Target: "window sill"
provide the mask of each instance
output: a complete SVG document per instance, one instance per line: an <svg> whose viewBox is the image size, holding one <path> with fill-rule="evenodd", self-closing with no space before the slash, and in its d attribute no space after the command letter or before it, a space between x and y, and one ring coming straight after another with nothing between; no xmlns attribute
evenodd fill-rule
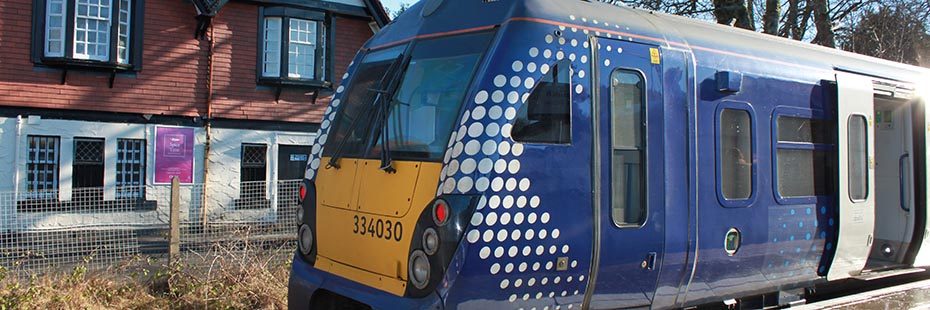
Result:
<svg viewBox="0 0 930 310"><path fill-rule="evenodd" d="M138 212L155 211L159 202L151 200L132 200L122 199L109 201L100 200L92 201L81 201L77 202L73 201L41 200L25 200L17 202L17 211L19 212L40 214L39 213L53 212L57 213L62 212L73 212L77 213L88 212L117 213L115 212Z"/></svg>
<svg viewBox="0 0 930 310"><path fill-rule="evenodd" d="M257 82L260 85L275 87L288 88L322 89L332 89L332 83L328 81L318 80L309 80L286 78L259 78Z"/></svg>
<svg viewBox="0 0 930 310"><path fill-rule="evenodd" d="M127 72L135 71L134 65L128 64L119 64L112 62L108 62L91 60L60 58L43 58L38 64L49 67L55 68L70 69L94 71L104 71Z"/></svg>
<svg viewBox="0 0 930 310"><path fill-rule="evenodd" d="M252 210L267 209L271 207L271 202L269 199L261 198L249 198L245 199L235 199L233 204L235 210Z"/></svg>

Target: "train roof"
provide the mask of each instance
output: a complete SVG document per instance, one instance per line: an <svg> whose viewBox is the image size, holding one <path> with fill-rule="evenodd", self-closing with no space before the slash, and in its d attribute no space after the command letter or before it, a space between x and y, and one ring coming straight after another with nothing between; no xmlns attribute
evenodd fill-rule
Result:
<svg viewBox="0 0 930 310"><path fill-rule="evenodd" d="M756 32L673 15L590 1L578 0L424 0L412 7L369 42L369 47L375 47L420 36L487 28L513 21L527 21L566 26L568 32L575 28L602 36L656 44L664 47L693 51L700 66L702 59L713 58L714 66L726 68L731 63L725 60L739 58L733 62L734 69L767 73L776 70L802 79L815 75L822 77L838 70L856 72L890 80L930 86L930 70L923 68L852 53ZM824 74L811 74L811 71L819 71Z"/></svg>

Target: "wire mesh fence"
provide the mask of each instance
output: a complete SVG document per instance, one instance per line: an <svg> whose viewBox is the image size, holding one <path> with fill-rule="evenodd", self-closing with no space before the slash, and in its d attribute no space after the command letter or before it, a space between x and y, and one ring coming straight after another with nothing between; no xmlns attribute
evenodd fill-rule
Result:
<svg viewBox="0 0 930 310"><path fill-rule="evenodd" d="M89 269L99 269L140 258L168 259L170 211L172 187L167 185L147 185L130 187L106 187L45 191L0 192L0 267L16 272L32 273L65 269L80 265ZM229 254L232 250L240 254L256 252L266 255L271 251L280 252L283 258L289 256L295 246L297 200L299 180L269 182L246 182L245 191L231 194L227 187L212 189L202 184L184 185L177 188L180 223L179 227L180 252L190 265L209 261L212 256Z"/></svg>

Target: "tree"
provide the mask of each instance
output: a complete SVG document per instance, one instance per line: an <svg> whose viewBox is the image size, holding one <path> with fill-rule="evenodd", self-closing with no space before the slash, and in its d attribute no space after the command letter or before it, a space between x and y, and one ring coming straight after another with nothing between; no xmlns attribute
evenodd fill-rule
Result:
<svg viewBox="0 0 930 310"><path fill-rule="evenodd" d="M889 6L882 6L873 11L863 14L857 23L841 39L841 45L844 50L904 63L918 65L927 63L930 49L930 33L928 33L927 18L930 14L927 3L900 1Z"/></svg>
<svg viewBox="0 0 930 310"><path fill-rule="evenodd" d="M816 30L816 36L813 40L812 43L821 45L832 48L836 47L835 34L833 28L833 20L830 15L827 0L808 0L809 4L812 8Z"/></svg>
<svg viewBox="0 0 930 310"><path fill-rule="evenodd" d="M774 35L778 34L779 25L779 21L781 14L780 0L766 0L765 9L765 13L763 16L763 32L769 34Z"/></svg>
<svg viewBox="0 0 930 310"><path fill-rule="evenodd" d="M714 13L717 23L721 24L732 25L741 28L751 30L755 30L754 22L750 17L750 9L745 0L713 0L714 9Z"/></svg>
<svg viewBox="0 0 930 310"><path fill-rule="evenodd" d="M599 0L606 3L619 4L706 20L747 29L759 29L765 33L801 41L805 41L830 47L840 46L846 49L847 37L854 31L865 31L859 28L875 27L870 25L858 26L865 21L864 17L878 11L882 8L900 3L908 7L906 14L915 22L919 22L924 25L924 34L930 27L930 0ZM897 32L893 30L884 34L893 34ZM925 49L925 54L930 54L930 49ZM757 21L756 16L762 16ZM857 45L863 45L860 40Z"/></svg>
<svg viewBox="0 0 930 310"><path fill-rule="evenodd" d="M397 10L398 11L392 12L391 11L392 19L396 19L398 17L408 9L409 9L411 5L407 3L401 3Z"/></svg>

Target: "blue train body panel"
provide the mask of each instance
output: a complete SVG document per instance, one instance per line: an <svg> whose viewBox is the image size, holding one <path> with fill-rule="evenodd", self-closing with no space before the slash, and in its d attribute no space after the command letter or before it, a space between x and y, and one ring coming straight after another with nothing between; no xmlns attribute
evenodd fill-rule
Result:
<svg viewBox="0 0 930 310"><path fill-rule="evenodd" d="M470 86L444 158L437 195L475 195L479 202L462 239L435 295L416 299L392 295L313 268L298 255L295 259L290 301L293 308L308 304L312 292L322 288L377 308L416 308L491 309L514 308L535 309L608 308L644 306L668 309L825 283L837 238L837 198L832 194L782 198L777 167L780 154L809 149L834 157L837 142L812 144L778 142L778 116L792 116L836 122L835 68L849 68L906 81L919 81L926 72L900 65L664 15L579 1L542 1L444 1L434 13L421 17L423 8L439 1L422 1L370 40L355 61L371 50L414 40L481 31L495 32L494 39ZM630 227L619 224L611 209L611 185L618 181L611 169L611 96L614 70L635 72L645 79L644 164L647 211L644 222ZM558 145L519 143L512 139L513 120L536 84L562 60L571 65L571 144ZM733 159L721 156L721 119L725 111L748 114L751 153L739 157L752 167L747 198L729 199L721 188L722 165ZM345 89L341 85L323 121L306 176L313 181L321 164L322 150ZM738 230L741 244L736 254L726 252L727 236ZM721 92L718 72L727 72L727 89Z"/></svg>

